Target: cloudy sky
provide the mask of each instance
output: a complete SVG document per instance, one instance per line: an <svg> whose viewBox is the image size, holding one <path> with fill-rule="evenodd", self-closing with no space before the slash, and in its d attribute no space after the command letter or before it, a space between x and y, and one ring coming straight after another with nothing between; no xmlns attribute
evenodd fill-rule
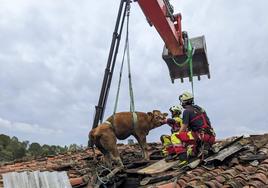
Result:
<svg viewBox="0 0 268 188"><path fill-rule="evenodd" d="M66 145L71 143L86 144L88 132L91 128L94 114L94 107L97 103L118 8L119 0L115 1L64 0L60 1L50 0L43 1L29 0L0 0L0 133L16 136L21 140L36 141L42 143ZM215 128L218 137L222 138L235 135L263 133L268 131L267 125L268 89L268 43L268 0L201 0L171 0L176 12L181 12L183 16L183 30L187 30L191 37L202 35L206 36L211 75L211 79L202 76L201 82L194 80L196 102L205 108ZM191 88L189 82L171 84L167 67L161 58L163 43L155 29L149 26L137 4L133 2L131 11L130 38L132 67L136 109L145 112L155 109L166 111L172 105L178 104L178 95L182 92ZM122 53L119 53L118 60L105 116L111 114L114 103L115 90L118 78L118 71ZM128 111L129 101L127 83L125 78L122 87L118 111ZM152 131L148 137L148 141L158 141L161 134L170 132L167 125Z"/></svg>

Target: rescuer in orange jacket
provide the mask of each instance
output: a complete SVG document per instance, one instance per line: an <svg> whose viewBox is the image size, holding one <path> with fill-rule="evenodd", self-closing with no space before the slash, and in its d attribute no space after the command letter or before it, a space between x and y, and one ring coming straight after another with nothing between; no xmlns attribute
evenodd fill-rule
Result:
<svg viewBox="0 0 268 188"><path fill-rule="evenodd" d="M196 147L201 145L206 146L207 151L215 142L215 134L205 110L197 105L194 105L194 99L192 95L188 92L184 92L183 94L178 97L184 109L183 113L182 122L183 122L178 133L176 135L177 139L176 146L178 146L174 148L176 154L177 154L176 158L177 158L183 162L187 160L187 158L195 156L200 148Z"/></svg>

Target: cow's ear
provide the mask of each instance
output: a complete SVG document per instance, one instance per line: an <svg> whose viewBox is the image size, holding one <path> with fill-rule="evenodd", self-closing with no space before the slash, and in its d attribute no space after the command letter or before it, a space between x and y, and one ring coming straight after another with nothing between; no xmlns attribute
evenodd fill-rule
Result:
<svg viewBox="0 0 268 188"><path fill-rule="evenodd" d="M164 117L167 117L168 115L168 113L163 113Z"/></svg>
<svg viewBox="0 0 268 188"><path fill-rule="evenodd" d="M147 116L148 115L152 117L153 115L153 113L151 112L147 112Z"/></svg>
<svg viewBox="0 0 268 188"><path fill-rule="evenodd" d="M157 115L161 113L159 110L153 110L153 112L152 113Z"/></svg>

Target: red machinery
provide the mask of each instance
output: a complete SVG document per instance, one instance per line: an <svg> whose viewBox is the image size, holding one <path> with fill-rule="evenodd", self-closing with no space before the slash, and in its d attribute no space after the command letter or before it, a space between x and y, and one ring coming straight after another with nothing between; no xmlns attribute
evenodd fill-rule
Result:
<svg viewBox="0 0 268 188"><path fill-rule="evenodd" d="M189 41L195 52L192 57L192 76L198 76L199 80L201 75L207 75L210 77L206 51L205 39L204 36L191 39L188 39L187 32L182 32L181 25L181 20L182 18L180 14L173 14L173 9L168 0L134 0L138 3L146 17L150 25L155 27L165 44L162 56L168 66L172 82L176 79L181 79L182 82L184 78L191 77L189 64L185 63L187 59L187 53L189 49ZM131 0L121 0L112 40L109 54L101 91L98 104L99 105L95 106L96 110L93 124L93 128L97 127L100 122L102 122L107 99L109 91L113 73L117 55L121 37L121 35L125 19Z"/></svg>
<svg viewBox="0 0 268 188"><path fill-rule="evenodd" d="M182 32L181 25L181 21L182 17L181 14L173 14L173 9L168 0L137 0L150 25L153 25L156 29L165 43L165 44L162 56L168 66L172 82L176 79L180 78L183 82L183 78L190 77L189 65L181 66L177 65L186 62L187 56L186 57L188 42L189 42L187 32ZM206 52L206 47L204 35L203 36L190 39L191 44L194 49L193 62L193 76L197 76L200 81L200 75L207 75L210 79L209 67Z"/></svg>

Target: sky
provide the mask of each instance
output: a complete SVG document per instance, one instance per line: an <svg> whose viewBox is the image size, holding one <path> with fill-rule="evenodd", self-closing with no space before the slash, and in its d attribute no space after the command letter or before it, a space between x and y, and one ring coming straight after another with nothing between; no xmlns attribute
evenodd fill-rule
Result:
<svg viewBox="0 0 268 188"><path fill-rule="evenodd" d="M50 0L43 1L29 0L0 0L0 134L15 136L22 140L44 144L68 145L73 143L87 145L88 133L92 126L95 108L97 104L119 4L119 0L113 1L64 0L60 1ZM268 48L267 44L268 38L268 0L262 0L201 0L170 0L176 12L182 12L182 28L188 32L190 37L205 35L210 66L211 80L202 75L201 81L194 80L195 102L206 110L218 137L223 138L238 135L260 134L268 132L267 124L268 88ZM179 104L178 97L183 91L191 91L191 86L188 81L181 83L177 80L174 84L171 83L167 67L161 56L164 43L154 28L149 26L137 3L132 3L130 19L130 42L131 64L136 110L146 112L156 109L167 112L170 106ZM122 44L121 46L106 109L105 118L112 114L118 78L118 71L122 57ZM123 81L119 101L118 111L129 111L129 100L127 80L127 75L123 74ZM165 125L151 131L147 138L148 142L158 141L161 135L170 133L169 127Z"/></svg>

